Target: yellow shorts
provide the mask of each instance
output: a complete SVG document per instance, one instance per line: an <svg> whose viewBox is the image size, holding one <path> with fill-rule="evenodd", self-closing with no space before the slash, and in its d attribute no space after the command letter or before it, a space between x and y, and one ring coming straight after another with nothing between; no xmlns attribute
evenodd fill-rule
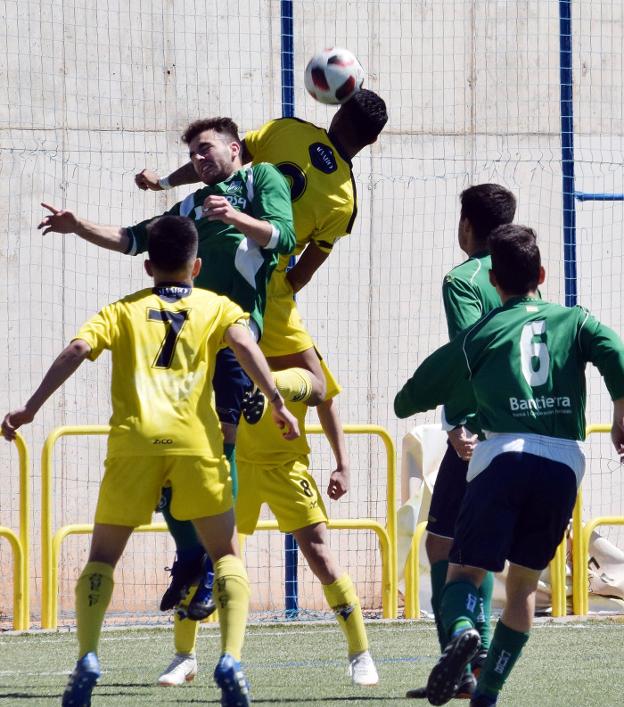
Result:
<svg viewBox="0 0 624 707"><path fill-rule="evenodd" d="M281 532L291 532L321 522L327 522L327 513L314 478L307 471L307 466L297 460L280 467L250 464L239 460L238 465L239 488L235 508L237 529L244 534L252 534L256 528L262 504L267 503L275 517Z"/></svg>
<svg viewBox="0 0 624 707"><path fill-rule="evenodd" d="M314 343L303 322L295 303L292 288L286 277L286 272L281 270L275 270L271 276L267 289L267 299L264 317L264 330L260 343L260 348L267 357L298 353L313 347Z"/></svg>
<svg viewBox="0 0 624 707"><path fill-rule="evenodd" d="M159 500L163 486L172 486L171 514L180 521L221 514L232 508L233 504L229 466L224 456L220 460L208 459L204 457L168 455L170 456L117 457L107 458L105 462L105 473L101 483L94 522L132 527L149 523Z"/></svg>

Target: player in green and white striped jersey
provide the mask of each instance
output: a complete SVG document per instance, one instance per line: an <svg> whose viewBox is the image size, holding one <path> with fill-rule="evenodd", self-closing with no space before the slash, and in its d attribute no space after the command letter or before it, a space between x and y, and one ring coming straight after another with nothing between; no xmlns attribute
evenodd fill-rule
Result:
<svg viewBox="0 0 624 707"><path fill-rule="evenodd" d="M515 214L516 199L510 191L498 184L486 183L468 187L460 195L461 208L458 230L458 245L470 258L451 270L444 278L442 292L449 336L451 340L463 330L477 322L481 317L501 304L500 297L488 278L491 262L487 244L488 235L495 227L512 222ZM431 568L431 602L442 651L448 640L441 623L439 609L448 568L448 557L452 546L456 519L466 488L466 478L469 460L481 431L474 410L464 408L462 388L470 385L467 380L456 390L456 397L444 407L444 426L448 433L448 447L441 463L433 491L428 519L425 545ZM461 679L456 697L469 697L474 691L478 672L485 659L490 640L491 605L493 586L493 574L487 574L479 589L479 618L477 625L481 638L481 651ZM426 698L426 688L420 687L408 692L407 697Z"/></svg>
<svg viewBox="0 0 624 707"><path fill-rule="evenodd" d="M441 705L451 698L467 664L480 648L475 624L479 585L487 571L501 571L506 559L510 562L505 609L496 629L471 705L478 707L496 704L497 696L529 636L539 575L551 560L569 522L585 463L582 441L585 435L586 363L593 362L603 377L614 404L612 439L619 456L624 456L624 345L618 336L581 307L567 308L538 299L537 288L545 279L534 232L523 226L506 225L494 230L489 239L492 262L491 277L503 304L427 358L395 398L395 411L399 418L430 409L452 397L461 381L470 380L464 405L477 411L487 439L476 447L469 464L467 490L460 508L440 612L450 640L429 678L426 694L432 704Z"/></svg>

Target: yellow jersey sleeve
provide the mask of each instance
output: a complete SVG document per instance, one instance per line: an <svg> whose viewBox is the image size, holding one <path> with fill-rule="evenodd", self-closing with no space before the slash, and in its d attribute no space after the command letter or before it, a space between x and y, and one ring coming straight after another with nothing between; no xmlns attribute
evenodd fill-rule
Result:
<svg viewBox="0 0 624 707"><path fill-rule="evenodd" d="M215 331L214 339L220 349L228 346L225 340L225 335L230 326L238 323L248 328L249 314L243 311L241 307L226 297L221 297L224 301L218 327Z"/></svg>
<svg viewBox="0 0 624 707"><path fill-rule="evenodd" d="M108 305L81 326L74 339L79 339L83 340L90 346L91 350L87 357L89 360L93 361L97 359L104 349L110 349L118 333L116 310L114 305Z"/></svg>
<svg viewBox="0 0 624 707"><path fill-rule="evenodd" d="M276 120L271 120L264 124L257 130L248 131L245 135L244 140L246 148L252 158L256 157L258 152L260 149L260 145L277 122Z"/></svg>
<svg viewBox="0 0 624 707"><path fill-rule="evenodd" d="M352 224L354 219L354 209L353 204L345 203L339 207L335 207L330 211L329 216L326 221L321 224L319 229L312 235L311 239L320 250L326 253L330 253L337 241L350 233Z"/></svg>

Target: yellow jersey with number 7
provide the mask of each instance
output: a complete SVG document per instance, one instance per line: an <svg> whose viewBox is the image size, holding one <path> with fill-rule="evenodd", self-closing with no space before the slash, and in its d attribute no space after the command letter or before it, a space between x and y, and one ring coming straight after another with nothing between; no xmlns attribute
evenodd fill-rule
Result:
<svg viewBox="0 0 624 707"><path fill-rule="evenodd" d="M223 438L215 409L212 382L217 351L227 345L223 339L228 328L238 322L246 325L248 317L239 306L227 298L205 290L177 284L167 284L139 291L107 306L83 325L74 338L84 340L91 348L89 359L94 360L107 348L112 353L112 370L111 391L112 402L111 431L108 442L108 457L180 455L202 456L217 461L223 456Z"/></svg>

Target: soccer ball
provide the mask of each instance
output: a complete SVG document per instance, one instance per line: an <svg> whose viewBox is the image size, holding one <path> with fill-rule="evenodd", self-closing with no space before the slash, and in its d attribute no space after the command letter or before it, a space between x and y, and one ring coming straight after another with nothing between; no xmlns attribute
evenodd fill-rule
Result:
<svg viewBox="0 0 624 707"><path fill-rule="evenodd" d="M354 55L348 49L336 48L325 49L312 57L306 66L304 82L306 89L311 96L322 103L335 105L345 103L361 88L364 80L364 70Z"/></svg>

